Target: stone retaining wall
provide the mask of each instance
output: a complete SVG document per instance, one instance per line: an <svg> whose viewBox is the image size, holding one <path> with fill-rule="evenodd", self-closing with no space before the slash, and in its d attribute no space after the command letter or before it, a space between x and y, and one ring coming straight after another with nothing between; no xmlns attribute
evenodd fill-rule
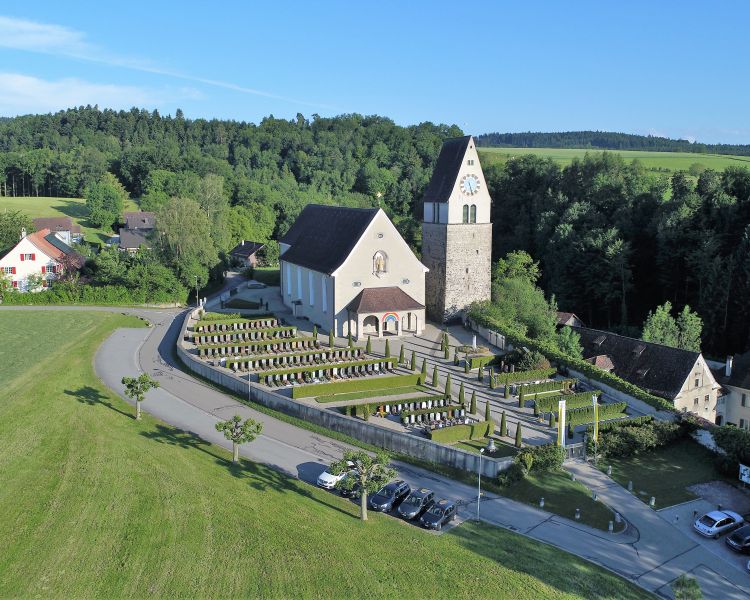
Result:
<svg viewBox="0 0 750 600"><path fill-rule="evenodd" d="M357 418L344 415L336 411L301 403L273 391L263 386L210 366L187 350L185 344L188 323L193 313L187 313L183 322L177 346L177 354L189 369L211 381L267 407L349 436L371 445L381 447L389 451L411 456L430 463L435 463L474 473L478 472L480 459L478 454L443 445L421 437L380 427ZM495 477L512 463L512 457L499 459L482 458L482 475L489 477Z"/></svg>

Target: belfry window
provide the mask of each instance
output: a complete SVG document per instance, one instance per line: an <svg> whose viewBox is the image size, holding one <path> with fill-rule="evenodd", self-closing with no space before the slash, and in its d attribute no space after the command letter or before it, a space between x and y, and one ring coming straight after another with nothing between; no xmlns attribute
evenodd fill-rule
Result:
<svg viewBox="0 0 750 600"><path fill-rule="evenodd" d="M469 223L469 205L463 205L463 223Z"/></svg>
<svg viewBox="0 0 750 600"><path fill-rule="evenodd" d="M470 208L470 221L468 222L475 223L476 223L476 217L477 209L476 205L472 204Z"/></svg>

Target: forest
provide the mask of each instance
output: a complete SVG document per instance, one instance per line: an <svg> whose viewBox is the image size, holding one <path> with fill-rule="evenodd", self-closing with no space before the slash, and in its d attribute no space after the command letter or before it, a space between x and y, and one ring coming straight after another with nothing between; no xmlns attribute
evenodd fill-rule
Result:
<svg viewBox="0 0 750 600"><path fill-rule="evenodd" d="M90 196L134 197L143 209L157 211L160 234L155 256L140 259L146 273L162 273L159 265L168 267L187 290L221 271L221 259L240 238L268 242L285 233L304 205L310 202L355 206L382 206L417 254L421 246L421 199L444 139L463 134L458 127L425 123L404 128L384 117L352 115L285 120L268 117L257 124L222 120L186 120L179 110L174 118L143 110L115 111L84 107L51 114L0 120L0 195ZM560 310L574 311L591 326L611 329L638 336L647 314L668 301L678 313L687 305L703 319L703 350L717 357L727 352L741 352L750 346L750 309L746 300L750 291L750 170L733 166L722 172L704 170L698 177L679 171L670 179L609 153L592 153L564 168L544 157L523 156L484 167L493 204L493 260L524 250L540 265L539 286ZM102 252L88 274L93 283L128 286L128 260ZM11 223L10 240L18 225Z"/></svg>
<svg viewBox="0 0 750 600"><path fill-rule="evenodd" d="M676 152L724 154L731 155L750 156L750 145L716 144L708 144L679 139L679 140L662 137L599 131L573 131L565 132L487 133L476 136L478 146L490 147L599 149L604 150L634 150Z"/></svg>

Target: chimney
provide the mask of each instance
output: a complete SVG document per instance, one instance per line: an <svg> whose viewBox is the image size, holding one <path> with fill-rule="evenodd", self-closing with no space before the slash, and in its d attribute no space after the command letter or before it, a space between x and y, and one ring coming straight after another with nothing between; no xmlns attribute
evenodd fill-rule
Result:
<svg viewBox="0 0 750 600"><path fill-rule="evenodd" d="M22 228L21 231L20 236L20 240L22 240L26 237L27 233L25 228Z"/></svg>
<svg viewBox="0 0 750 600"><path fill-rule="evenodd" d="M245 243L245 242L244 238L241 243L241 246L244 247Z"/></svg>
<svg viewBox="0 0 750 600"><path fill-rule="evenodd" d="M728 355L726 359L725 371L725 375L726 377L730 377L732 373L733 361L733 357L732 355Z"/></svg>

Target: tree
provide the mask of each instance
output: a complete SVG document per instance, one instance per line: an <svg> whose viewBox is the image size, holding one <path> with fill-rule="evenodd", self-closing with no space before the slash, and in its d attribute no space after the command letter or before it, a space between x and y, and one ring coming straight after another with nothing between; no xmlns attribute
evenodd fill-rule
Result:
<svg viewBox="0 0 750 600"><path fill-rule="evenodd" d="M523 388L520 388L518 394L518 399L519 405L518 403L519 408L523 408L525 405L525 400L524 395Z"/></svg>
<svg viewBox="0 0 750 600"><path fill-rule="evenodd" d="M33 223L31 218L26 214L20 211L9 211L0 213L0 255L17 244L19 241L22 229L26 229L27 233L33 232Z"/></svg>
<svg viewBox="0 0 750 600"><path fill-rule="evenodd" d="M423 358L422 364L421 367L421 374L420 379L423 383L426 382L427 372L427 367L426 358Z"/></svg>
<svg viewBox="0 0 750 600"><path fill-rule="evenodd" d="M465 391L464 384L462 381L460 384L458 397L458 401L459 405L465 405Z"/></svg>
<svg viewBox="0 0 750 600"><path fill-rule="evenodd" d="M485 421L491 421L491 409L490 402L488 399L485 406L485 413L484 418L485 416ZM474 396L473 394L472 399Z"/></svg>
<svg viewBox="0 0 750 600"><path fill-rule="evenodd" d="M515 447L520 448L522 447L522 427L520 421L517 424L515 436Z"/></svg>
<svg viewBox="0 0 750 600"><path fill-rule="evenodd" d="M96 227L110 227L119 219L122 214L125 202L128 198L128 193L116 177L110 173L105 173L100 180L87 186L84 191L84 196L90 220Z"/></svg>
<svg viewBox="0 0 750 600"><path fill-rule="evenodd" d="M454 355L453 362L455 366L459 365L459 363L458 348L456 347L454 351Z"/></svg>
<svg viewBox="0 0 750 600"><path fill-rule="evenodd" d="M121 382L125 387L125 393L131 400L135 400L136 406L136 420L141 420L141 403L144 399L147 392L152 389L160 387L159 383L153 380L148 374L144 373L135 378L129 377L123 377Z"/></svg>
<svg viewBox="0 0 750 600"><path fill-rule="evenodd" d="M571 328L567 326L563 326L558 333L557 338L557 345L560 351L573 358L582 358L583 349L580 343L580 335Z"/></svg>
<svg viewBox="0 0 750 600"><path fill-rule="evenodd" d="M253 442L262 431L263 424L250 418L242 422L241 415L236 415L226 421L217 422L215 425L216 430L223 433L225 438L231 441L233 446L233 457L232 462L237 463L239 459L239 448L240 444Z"/></svg>
<svg viewBox="0 0 750 600"><path fill-rule="evenodd" d="M433 370L432 376L432 380L431 384L433 388L437 388L438 384L438 370L437 365L434 365Z"/></svg>
<svg viewBox="0 0 750 600"><path fill-rule="evenodd" d="M510 398L510 385L507 379L507 377L504 386L504 396L505 400Z"/></svg>
<svg viewBox="0 0 750 600"><path fill-rule="evenodd" d="M668 301L657 307L655 311L649 313L643 327L642 340L653 342L696 352L700 352L702 329L702 320L698 315L691 311L687 304L675 320L671 313L672 304Z"/></svg>
<svg viewBox="0 0 750 600"><path fill-rule="evenodd" d="M449 400L452 398L451 387L451 375L452 374L448 373L445 384L444 393L444 395L445 399Z"/></svg>
<svg viewBox="0 0 750 600"><path fill-rule="evenodd" d="M443 352L444 358L444 360L449 360L450 358L450 350L449 346L446 346Z"/></svg>
<svg viewBox="0 0 750 600"><path fill-rule="evenodd" d="M360 497L360 517L363 522L367 520L368 495L376 492L393 479L396 475L396 471L389 466L391 458L386 452L379 450L372 456L363 450L351 451L345 451L341 459L331 464L330 470L332 474L350 473L336 484L339 488L351 490L358 486Z"/></svg>
<svg viewBox="0 0 750 600"><path fill-rule="evenodd" d="M405 362L405 349L403 343L400 348L399 357L399 365L403 365Z"/></svg>
<svg viewBox="0 0 750 600"><path fill-rule="evenodd" d="M464 371L465 374L469 374L470 370L470 362L468 356L468 354L465 358Z"/></svg>
<svg viewBox="0 0 750 600"><path fill-rule="evenodd" d="M329 330L329 348L333 349L335 345L335 339L333 329Z"/></svg>
<svg viewBox="0 0 750 600"><path fill-rule="evenodd" d="M703 600L703 595L700 586L694 577L689 577L686 573L679 576L672 585L672 589L675 600Z"/></svg>
<svg viewBox="0 0 750 600"><path fill-rule="evenodd" d="M410 362L410 369L412 372L416 370L416 355L415 350L412 350Z"/></svg>
<svg viewBox="0 0 750 600"><path fill-rule="evenodd" d="M318 330L317 325L314 325L312 331L312 335L313 339L317 341L318 335ZM368 340L369 342L369 337Z"/></svg>
<svg viewBox="0 0 750 600"><path fill-rule="evenodd" d="M368 354L372 354L372 342L370 334L369 336L368 334L365 352Z"/></svg>
<svg viewBox="0 0 750 600"><path fill-rule="evenodd" d="M391 353L390 348L389 341L390 340L386 339L385 348L385 356L386 358L390 358L391 357Z"/></svg>
<svg viewBox="0 0 750 600"><path fill-rule="evenodd" d="M556 427L556 415L555 411L550 413L549 422L549 427L552 428Z"/></svg>
<svg viewBox="0 0 750 600"><path fill-rule="evenodd" d="M354 344L351 332L349 332L347 338L347 347L349 348L353 348Z"/></svg>
<svg viewBox="0 0 750 600"><path fill-rule="evenodd" d="M697 352L701 352L701 343L702 329L703 325L702 320L696 313L691 311L689 305L685 306L678 316L676 322L678 330L678 347L687 350Z"/></svg>
<svg viewBox="0 0 750 600"><path fill-rule="evenodd" d="M518 278L522 279L533 285L537 283L541 275L539 263L534 261L532 257L526 252L521 250L509 252L504 258L499 259L495 265L493 276L496 281Z"/></svg>
<svg viewBox="0 0 750 600"><path fill-rule="evenodd" d="M502 413L500 427L500 433L501 437L507 437L508 433L507 427L506 414L504 410Z"/></svg>

